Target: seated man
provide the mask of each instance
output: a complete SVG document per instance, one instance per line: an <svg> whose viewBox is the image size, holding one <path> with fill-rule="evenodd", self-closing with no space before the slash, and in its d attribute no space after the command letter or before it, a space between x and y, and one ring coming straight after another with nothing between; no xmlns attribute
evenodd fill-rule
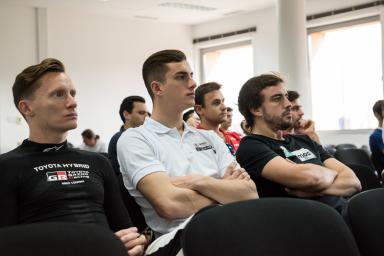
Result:
<svg viewBox="0 0 384 256"><path fill-rule="evenodd" d="M292 120L293 126L285 130L285 134L303 134L307 135L313 140L319 144L321 144L320 139L316 132L315 131L315 125L313 121L309 120L303 119L304 113L302 109L302 106L299 99L300 98L300 94L298 92L289 90L287 93L288 93L288 99L291 103L291 108Z"/></svg>
<svg viewBox="0 0 384 256"><path fill-rule="evenodd" d="M222 85L214 82L203 84L196 89L195 108L196 113L200 116L201 124L196 127L199 129L212 130L220 137L223 139L232 155L235 155L239 145L241 139L238 135L224 130L220 128L220 124L224 123L227 119L227 108L224 103L224 98L220 90Z"/></svg>
<svg viewBox="0 0 384 256"><path fill-rule="evenodd" d="M145 217L147 224L154 230L157 237L163 234L176 230L186 223L185 220L203 207L218 203L222 204L242 200L253 199L258 197L255 185L244 170L238 168L234 163L234 159L221 139L211 131L198 130L187 125L182 119L183 110L193 107L195 99L195 89L196 85L192 77L192 72L184 54L177 50L164 50L151 55L143 64L143 76L145 84L153 102L152 118L147 118L142 126L128 130L122 134L117 145L118 158L125 185L140 206ZM178 241L176 236L172 241ZM176 246L170 242L170 247Z"/></svg>
<svg viewBox="0 0 384 256"><path fill-rule="evenodd" d="M145 119L148 115L148 112L146 106L144 97L132 95L134 96L129 96L124 99L121 104L119 110L119 114L123 124L118 132L114 134L110 141L108 148L108 156L111 162L116 175L120 175L120 169L117 158L117 150L116 148L117 142L123 132L128 129L137 127L143 124Z"/></svg>
<svg viewBox="0 0 384 256"><path fill-rule="evenodd" d="M375 166L378 172L381 173L384 168L384 149L383 134L382 130L383 130L384 107L384 100L380 100L376 101L373 107L373 111L374 115L378 121L378 126L372 133L369 138L369 144L372 155L372 159Z"/></svg>
<svg viewBox="0 0 384 256"><path fill-rule="evenodd" d="M0 227L39 222L73 222L99 225L112 229L125 245L129 255L142 255L146 239L138 234L136 228L131 227L131 222L120 196L115 176L108 160L99 154L69 148L66 139L68 131L77 128L77 104L75 99L76 91L61 62L55 59L46 59L39 64L28 67L17 76L13 88L14 103L25 119L29 127L29 137L17 148L0 156L0 202L4 206L0 214Z"/></svg>
<svg viewBox="0 0 384 256"><path fill-rule="evenodd" d="M341 196L350 196L361 190L360 182L350 168L333 158L318 144L305 135L288 135L283 138L279 137L279 130L285 130L292 126L291 104L287 97L287 91L281 78L271 74L266 74L252 78L245 83L240 91L238 101L240 111L244 117L250 129L251 134L243 138L237 153L237 159L240 165L245 168L255 182L261 197L302 197L309 198L323 202L340 211L345 204L345 200Z"/></svg>
<svg viewBox="0 0 384 256"><path fill-rule="evenodd" d="M85 129L81 134L83 141L83 142L79 147L79 149L92 152L104 153L108 153L107 152L106 144L102 141L100 139L99 135L97 135L90 129Z"/></svg>

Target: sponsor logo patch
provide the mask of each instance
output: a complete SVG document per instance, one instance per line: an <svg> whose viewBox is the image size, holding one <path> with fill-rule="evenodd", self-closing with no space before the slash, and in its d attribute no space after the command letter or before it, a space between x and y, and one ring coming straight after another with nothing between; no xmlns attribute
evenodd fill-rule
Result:
<svg viewBox="0 0 384 256"><path fill-rule="evenodd" d="M316 158L315 154L313 154L310 150L303 148L290 152L285 148L286 147L281 146L280 147L283 151L286 158L288 158L294 156L295 156L302 162L308 161L308 160Z"/></svg>

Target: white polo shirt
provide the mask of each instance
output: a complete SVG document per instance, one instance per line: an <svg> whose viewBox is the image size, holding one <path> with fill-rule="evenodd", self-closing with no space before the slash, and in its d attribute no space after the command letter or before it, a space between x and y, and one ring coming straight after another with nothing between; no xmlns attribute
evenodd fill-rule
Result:
<svg viewBox="0 0 384 256"><path fill-rule="evenodd" d="M135 128L127 129L118 140L117 147L117 155L125 186L140 206L145 217L147 224L155 231L163 234L171 231L184 221L184 219L173 220L171 221L160 217L150 204L136 188L139 181L145 176L154 172L162 171L167 172L169 176L182 176L195 173L201 175L219 178L223 176L229 164L235 160L231 154L223 141L217 134L212 131L199 130L190 127L184 122L184 131L182 137L176 128L169 128L150 118L147 118L142 126Z"/></svg>

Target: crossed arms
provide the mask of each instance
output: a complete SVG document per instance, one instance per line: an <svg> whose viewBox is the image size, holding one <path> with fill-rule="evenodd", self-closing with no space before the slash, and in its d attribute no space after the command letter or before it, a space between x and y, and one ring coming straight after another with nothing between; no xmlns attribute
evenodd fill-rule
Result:
<svg viewBox="0 0 384 256"><path fill-rule="evenodd" d="M137 186L138 189L152 205L158 214L162 217L170 220L189 217L203 207L216 203L224 204L231 202L258 198L256 187L254 183L246 172L241 168L236 169L235 165L230 165L222 178L216 178L199 175L191 175L175 177L169 177L167 173L162 171L149 174L140 180Z"/></svg>
<svg viewBox="0 0 384 256"><path fill-rule="evenodd" d="M361 185L357 177L351 169L337 160L333 158L326 159L323 166L308 163L306 164L297 164L287 160L279 156L276 156L265 165L262 172L262 177L283 185L287 187L287 192L299 197L308 197L322 195L349 196L361 190Z"/></svg>

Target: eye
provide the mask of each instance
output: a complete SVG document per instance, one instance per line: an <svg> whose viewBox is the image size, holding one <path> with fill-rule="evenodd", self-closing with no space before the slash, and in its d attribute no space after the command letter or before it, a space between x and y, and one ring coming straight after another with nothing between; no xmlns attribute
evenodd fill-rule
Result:
<svg viewBox="0 0 384 256"><path fill-rule="evenodd" d="M65 96L65 91L63 90L57 90L56 92L55 90L54 96L59 97L60 97L60 98Z"/></svg>
<svg viewBox="0 0 384 256"><path fill-rule="evenodd" d="M70 93L71 96L74 97L76 96L76 90L71 90Z"/></svg>
<svg viewBox="0 0 384 256"><path fill-rule="evenodd" d="M179 80L184 80L188 77L184 74L180 74L176 76L176 79Z"/></svg>

